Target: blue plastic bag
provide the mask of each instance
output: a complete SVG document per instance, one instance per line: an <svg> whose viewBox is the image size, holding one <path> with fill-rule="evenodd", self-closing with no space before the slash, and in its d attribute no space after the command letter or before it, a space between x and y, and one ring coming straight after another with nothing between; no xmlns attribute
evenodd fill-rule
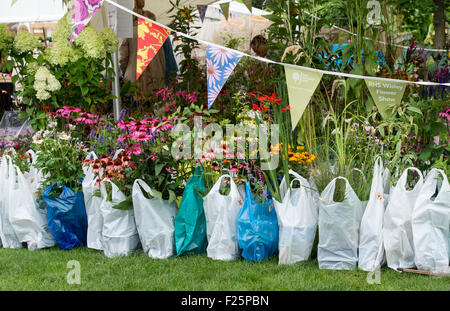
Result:
<svg viewBox="0 0 450 311"><path fill-rule="evenodd" d="M261 261L275 255L278 251L279 231L277 217L272 198L263 203L258 203L253 196L251 191L250 184L246 182L245 200L238 217L238 231L237 233L239 246L242 250L242 257L248 261Z"/></svg>
<svg viewBox="0 0 450 311"><path fill-rule="evenodd" d="M63 191L60 196L54 197L49 195L52 189L56 187L56 185L46 188L43 194L43 200L47 206L47 221L49 228L61 250L69 250L78 246L86 246L87 242L87 216L85 208L83 193L76 193L71 189L63 185Z"/></svg>
<svg viewBox="0 0 450 311"><path fill-rule="evenodd" d="M206 220L203 205L203 199L197 191L205 191L205 181L203 175L203 170L200 166L196 168L193 176L188 181L185 187L179 209L174 221L175 229L174 231L177 256L184 254L200 254L206 252L207 244L207 235Z"/></svg>

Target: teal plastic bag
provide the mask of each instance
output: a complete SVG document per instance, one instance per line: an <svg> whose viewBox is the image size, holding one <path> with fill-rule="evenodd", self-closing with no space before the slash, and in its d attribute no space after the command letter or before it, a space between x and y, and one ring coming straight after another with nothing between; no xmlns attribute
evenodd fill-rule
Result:
<svg viewBox="0 0 450 311"><path fill-rule="evenodd" d="M174 221L175 229L175 241L177 256L184 254L200 254L206 252L207 244L207 239L206 220L203 207L203 199L199 193L199 191L206 191L205 182L203 175L203 168L200 166L195 169L194 175L190 178L185 187L179 209Z"/></svg>

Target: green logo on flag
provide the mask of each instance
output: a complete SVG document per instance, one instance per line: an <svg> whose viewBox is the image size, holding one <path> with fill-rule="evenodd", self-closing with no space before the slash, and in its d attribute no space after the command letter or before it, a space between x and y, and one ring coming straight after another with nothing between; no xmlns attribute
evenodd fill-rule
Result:
<svg viewBox="0 0 450 311"><path fill-rule="evenodd" d="M300 69L296 69L291 67L285 66L285 71L288 91L292 126L294 130L299 121L311 98L315 91L322 77L322 73L314 72Z"/></svg>

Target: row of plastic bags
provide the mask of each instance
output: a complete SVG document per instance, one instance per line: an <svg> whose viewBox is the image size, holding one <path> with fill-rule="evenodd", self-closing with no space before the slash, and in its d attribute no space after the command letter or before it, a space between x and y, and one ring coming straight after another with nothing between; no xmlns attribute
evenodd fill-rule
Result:
<svg viewBox="0 0 450 311"><path fill-rule="evenodd" d="M389 172L378 158L375 164L369 202L361 202L347 180L340 177L332 180L319 197L314 183L291 171L294 177L289 188L284 179L281 184L282 203L270 199L262 204L254 198L248 183L243 194L228 175L222 176L203 199L198 191L205 191L203 172L200 166L186 185L178 212L175 203L148 198L153 195L151 189L143 180L136 180L132 189L133 210L119 210L111 207L126 200L125 196L112 182L112 203L107 200L105 184L100 184L101 198L93 195L98 186L97 180L90 167L84 167L83 196L65 188L60 198L48 197L51 187L44 192L44 200L48 205L48 210L38 208L33 192L42 177L33 167L28 176L24 176L7 155L0 162L0 234L3 247L21 247L21 243L27 243L30 249L49 247L57 244L64 249L86 245L91 248L101 250L109 257L131 254L141 248L152 258L167 258L175 255L207 253L210 258L221 260L232 260L242 256L245 260L260 261L279 253L279 264L289 264L309 260L318 229L319 234L318 255L319 267L325 269L353 269L358 265L362 270L373 271L386 262L392 269L418 267L427 271L448 267L450 252L450 190L447 177L442 170L432 169L424 181L421 172L414 168L406 169L395 187L388 188ZM341 202L333 202L336 183L340 178L346 182L345 200ZM414 189L409 191L405 187L408 173L415 170L420 178ZM219 192L225 178L230 182L230 193L225 196ZM72 210L67 208L68 197L74 202ZM293 188L294 181L300 183L300 188ZM442 182L437 178L442 175Z"/></svg>
<svg viewBox="0 0 450 311"><path fill-rule="evenodd" d="M357 263L360 269L368 271L373 271L379 268L387 261L387 266L397 271L400 268L417 268L430 271L448 271L450 254L450 190L447 176L442 170L436 169L431 170L424 181L422 174L417 168L409 168L404 171L395 187L389 189L388 184L390 176L388 170L384 169L381 159L377 159L375 165L369 200L364 208L365 202L360 201L347 180L345 199L341 202L334 202L333 197L336 179L331 182L322 193L319 211L319 236L318 255L319 267L326 269L353 269ZM420 179L412 190L406 190L407 179L409 171L416 171ZM442 175L442 182L437 178Z"/></svg>

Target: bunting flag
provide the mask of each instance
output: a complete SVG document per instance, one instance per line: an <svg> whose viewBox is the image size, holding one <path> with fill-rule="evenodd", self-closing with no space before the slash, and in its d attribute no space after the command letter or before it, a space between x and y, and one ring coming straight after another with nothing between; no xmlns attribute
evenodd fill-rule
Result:
<svg viewBox="0 0 450 311"><path fill-rule="evenodd" d="M243 0L243 2L246 6L250 12L251 14L252 12L252 0Z"/></svg>
<svg viewBox="0 0 450 311"><path fill-rule="evenodd" d="M319 72L315 72L284 66L286 76L291 118L292 126L292 130L294 130L307 106L319 83L323 74Z"/></svg>
<svg viewBox="0 0 450 311"><path fill-rule="evenodd" d="M197 7L202 23L204 22L204 19L206 15L206 10L207 12L208 5L197 5Z"/></svg>
<svg viewBox="0 0 450 311"><path fill-rule="evenodd" d="M73 0L72 30L71 28L70 45L82 31L92 18L100 9L104 1L105 0Z"/></svg>
<svg viewBox="0 0 450 311"><path fill-rule="evenodd" d="M170 31L166 29L141 18L138 18L138 47L137 60L136 81L140 77L148 65L156 55L166 40L170 33Z"/></svg>
<svg viewBox="0 0 450 311"><path fill-rule="evenodd" d="M207 75L208 99L208 109L210 108L219 94L223 86L231 75L234 69L239 62L242 56L241 54L227 50L223 48L208 45L206 51Z"/></svg>
<svg viewBox="0 0 450 311"><path fill-rule="evenodd" d="M394 105L399 104L401 101L406 88L406 84L395 82L391 82L379 81L367 78L364 78L365 82L374 101L382 117L385 119L389 118L392 112L388 105Z"/></svg>
<svg viewBox="0 0 450 311"><path fill-rule="evenodd" d="M224 3L220 4L220 5L222 12L222 13L227 21L228 21L229 16L229 12L230 2L226 2L228 3Z"/></svg>

